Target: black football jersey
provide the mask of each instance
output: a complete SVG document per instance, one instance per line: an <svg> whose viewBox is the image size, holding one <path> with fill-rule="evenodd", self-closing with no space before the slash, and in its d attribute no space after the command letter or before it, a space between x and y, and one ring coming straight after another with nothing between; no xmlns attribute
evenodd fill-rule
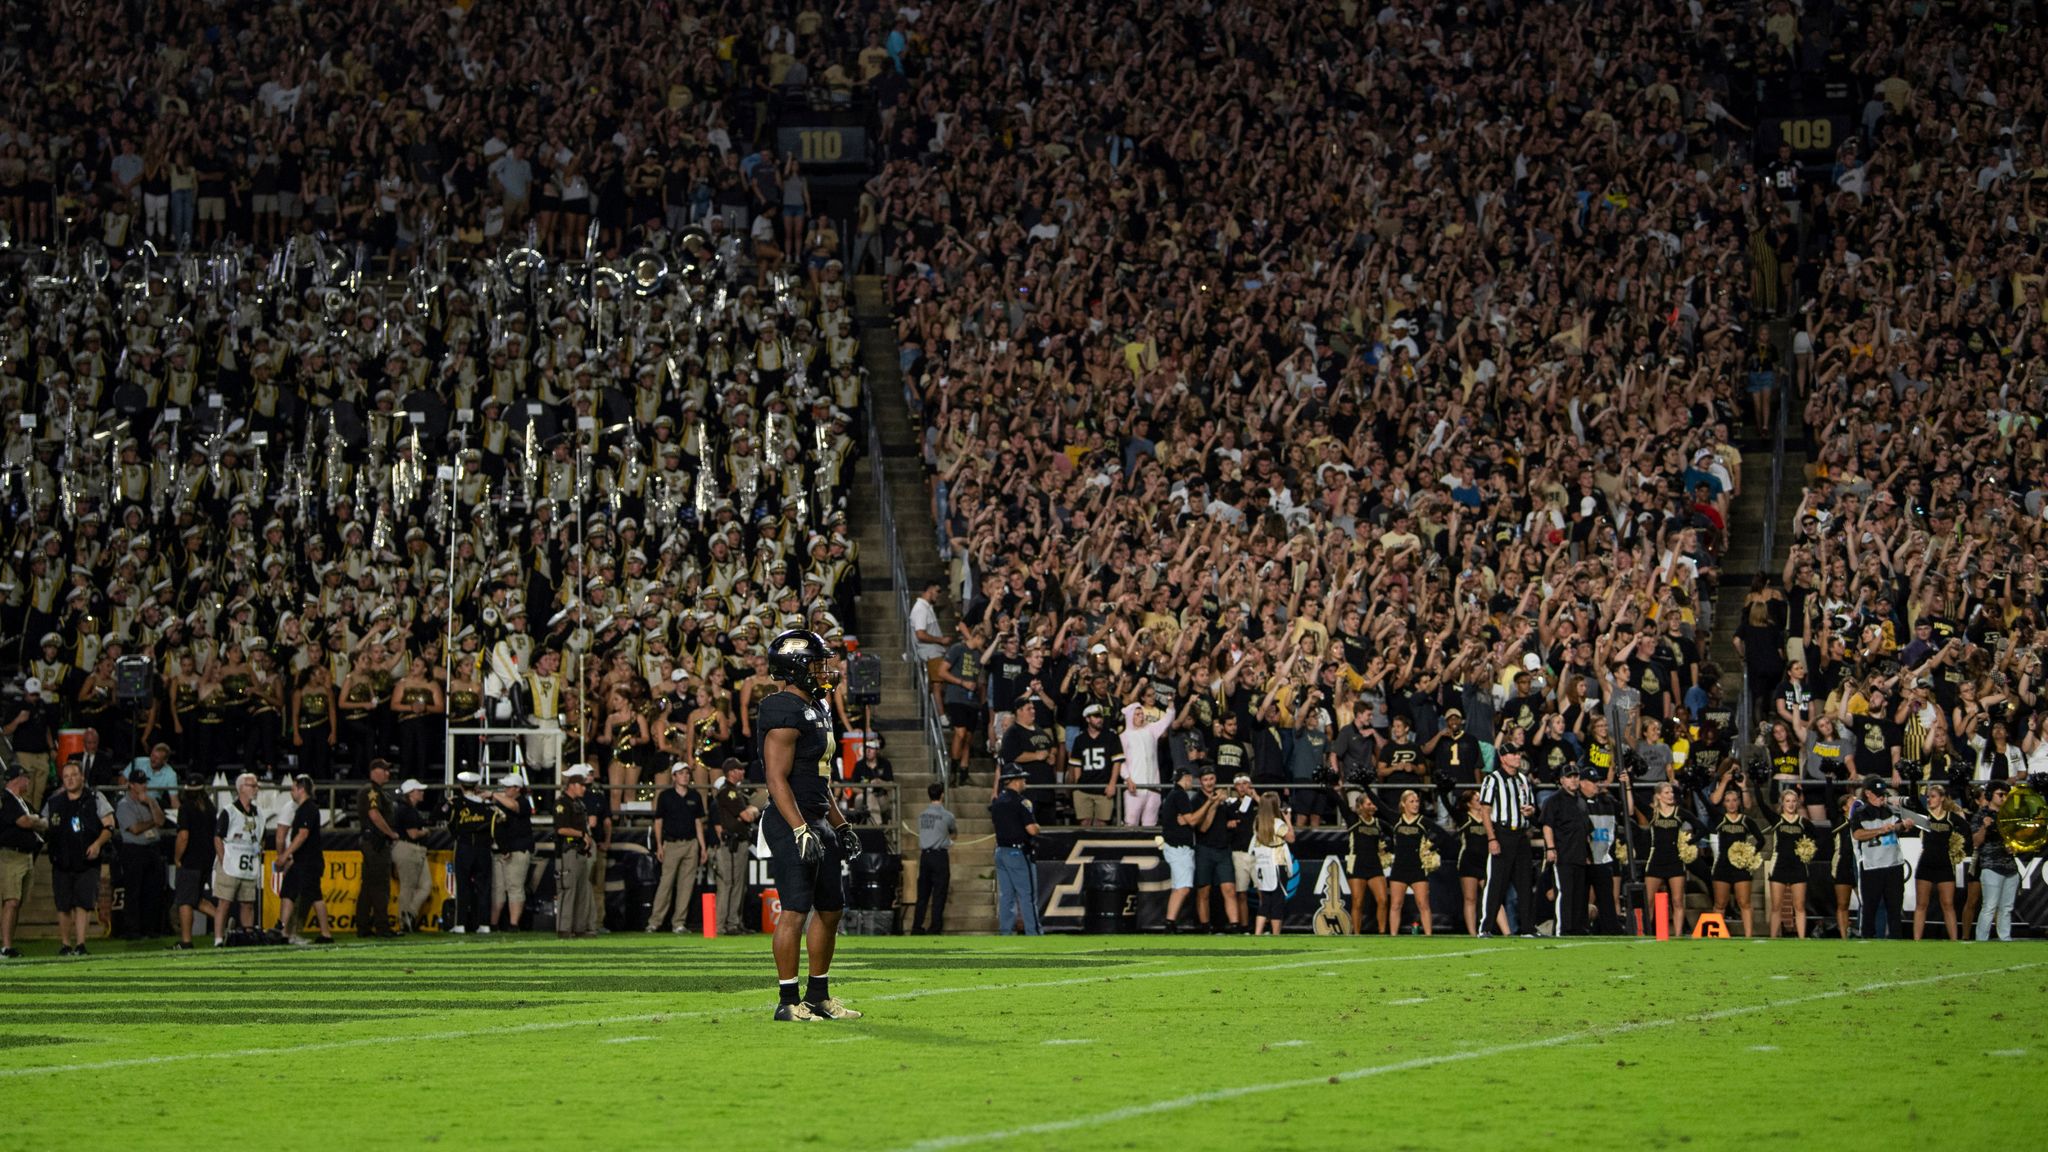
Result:
<svg viewBox="0 0 2048 1152"><path fill-rule="evenodd" d="M829 712L823 705L807 701L793 692L779 691L765 698L759 709L757 730L763 734L776 729L789 728L797 733L790 775L790 784L800 813L808 819L823 819L828 809L829 788L834 766L834 742Z"/></svg>

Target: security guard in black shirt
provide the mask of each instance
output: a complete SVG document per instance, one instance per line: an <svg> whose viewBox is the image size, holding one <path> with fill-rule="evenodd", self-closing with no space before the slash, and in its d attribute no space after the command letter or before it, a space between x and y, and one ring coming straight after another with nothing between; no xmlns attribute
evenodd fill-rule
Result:
<svg viewBox="0 0 2048 1152"><path fill-rule="evenodd" d="M450 832L454 842L454 857L456 898L451 933L473 933L489 922L492 876L492 838L499 808L480 795L481 778L476 772L465 771L456 775L461 791L450 804L448 818Z"/></svg>
<svg viewBox="0 0 2048 1152"><path fill-rule="evenodd" d="M1011 935L1021 919L1024 935L1041 935L1035 877L1034 843L1039 827L1032 803L1023 794L1028 775L1021 767L1005 768L1001 777L1001 789L989 808L996 840L996 867L998 883L998 919L1000 934Z"/></svg>
<svg viewBox="0 0 2048 1152"><path fill-rule="evenodd" d="M1568 761L1560 771L1560 787L1543 802L1539 817L1545 845L1545 861L1554 871L1556 896L1553 935L1586 935L1587 887L1590 852L1591 819L1580 786L1580 767Z"/></svg>

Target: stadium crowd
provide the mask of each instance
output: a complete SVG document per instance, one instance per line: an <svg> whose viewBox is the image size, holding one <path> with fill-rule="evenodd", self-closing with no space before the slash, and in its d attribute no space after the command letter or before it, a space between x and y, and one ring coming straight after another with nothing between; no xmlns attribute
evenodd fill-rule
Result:
<svg viewBox="0 0 2048 1152"><path fill-rule="evenodd" d="M1743 610L1742 655L1771 775L1801 782L1808 831L1835 826L1852 777L2006 779L2033 767L2036 739L2042 222L2031 203L2044 139L2038 19L1968 2L1920 12L1902 3L1679 9L1477 5L934 4L729 11L698 3L383 5L231 12L183 0L69 20L43 5L11 49L50 63L0 90L0 220L18 242L105 253L22 279L0 333L10 535L0 594L27 690L7 726L37 802L57 784L57 732L93 728L112 772L139 757L341 777L387 755L410 777L438 759L443 726L494 712L577 738L617 795L679 758L700 782L744 741L760 640L797 621L837 638L858 592L858 559L839 510L862 413L840 226L813 210L804 172L762 145L783 106L872 100L884 159L851 231L856 268L887 252L906 396L921 428L953 619L929 589L917 625L963 778L978 738L1074 819L1156 825L1183 768L1287 786L1291 825L1398 829L1409 806L1455 861L1486 774L1518 752L1546 802L1574 768L1598 790L1630 769L1642 853L1671 818L1706 836L1732 803L1760 827L1777 804L1734 754L1742 680L1705 653L1743 449L1792 386L1816 464L1780 587L1763 577ZM1869 108L1827 176L1752 151L1757 96L1810 72L1847 76ZM162 674L149 702L116 701L116 662L149 654ZM1783 358L1768 330L1797 301L1802 331ZM569 271L592 251L630 260L608 277Z"/></svg>
<svg viewBox="0 0 2048 1152"><path fill-rule="evenodd" d="M1156 787L1191 767L1289 784L1295 825L1356 822L1348 794L1318 781L1389 784L1376 809L1393 821L1401 784L1436 785L1434 839L1473 828L1467 797L1504 750L1521 750L1546 793L1571 766L1602 786L1633 765L1642 852L1681 823L1702 840L1739 817L1762 852L1781 786L1794 784L1810 841L1874 771L1888 787L2018 777L2037 747L2034 542L2044 510L2031 408L2040 407L2042 91L2022 65L2043 47L2038 20L1968 4L1941 9L1929 35L1906 35L1922 14L1895 4L1707 10L1386 6L1276 12L1141 4L1116 14L1022 8L993 23L942 9L922 44L905 141L879 181L898 279L899 338L959 623L920 636L964 763L983 716L998 760L1072 789L1075 817L1159 823ZM1739 641L1773 771L1752 784L1732 745L1742 681L1704 658L1717 565L1743 460L1730 429L1770 430L1777 387L1796 385L1821 471L1781 584L1760 578ZM1825 174L1751 149L1755 97L1803 73L1848 80L1864 100L1861 129ZM1749 899L1748 871L1708 859L1699 870L1720 906ZM1768 325L1805 300L1788 364ZM1092 758L1044 746L1095 739L1106 726L1118 746ZM1961 764L1928 764L1944 743L1966 750ZM1969 629L1954 655L1927 643ZM1853 753L1851 728L1885 754Z"/></svg>

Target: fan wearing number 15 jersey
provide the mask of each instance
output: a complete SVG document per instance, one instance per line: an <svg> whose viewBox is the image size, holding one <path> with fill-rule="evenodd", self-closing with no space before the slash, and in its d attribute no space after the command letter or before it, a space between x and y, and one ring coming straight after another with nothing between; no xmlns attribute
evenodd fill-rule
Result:
<svg viewBox="0 0 2048 1152"><path fill-rule="evenodd" d="M1125 757L1121 737L1117 732L1099 724L1088 724L1076 737L1069 760L1078 771L1074 782L1082 789L1100 793L1116 779Z"/></svg>

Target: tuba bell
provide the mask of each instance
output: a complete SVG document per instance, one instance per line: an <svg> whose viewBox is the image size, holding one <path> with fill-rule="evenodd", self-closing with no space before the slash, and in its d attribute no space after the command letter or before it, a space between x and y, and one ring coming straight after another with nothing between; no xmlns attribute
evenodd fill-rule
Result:
<svg viewBox="0 0 2048 1152"><path fill-rule="evenodd" d="M643 299L654 297L662 292L670 275L669 265L661 254L652 248L643 248L632 256L627 263L628 278L634 294Z"/></svg>
<svg viewBox="0 0 2048 1152"><path fill-rule="evenodd" d="M2016 855L2030 855L2048 849L2048 800L2043 799L2044 779L2038 774L2028 781L2015 783L1996 815L1998 830L2010 851Z"/></svg>

